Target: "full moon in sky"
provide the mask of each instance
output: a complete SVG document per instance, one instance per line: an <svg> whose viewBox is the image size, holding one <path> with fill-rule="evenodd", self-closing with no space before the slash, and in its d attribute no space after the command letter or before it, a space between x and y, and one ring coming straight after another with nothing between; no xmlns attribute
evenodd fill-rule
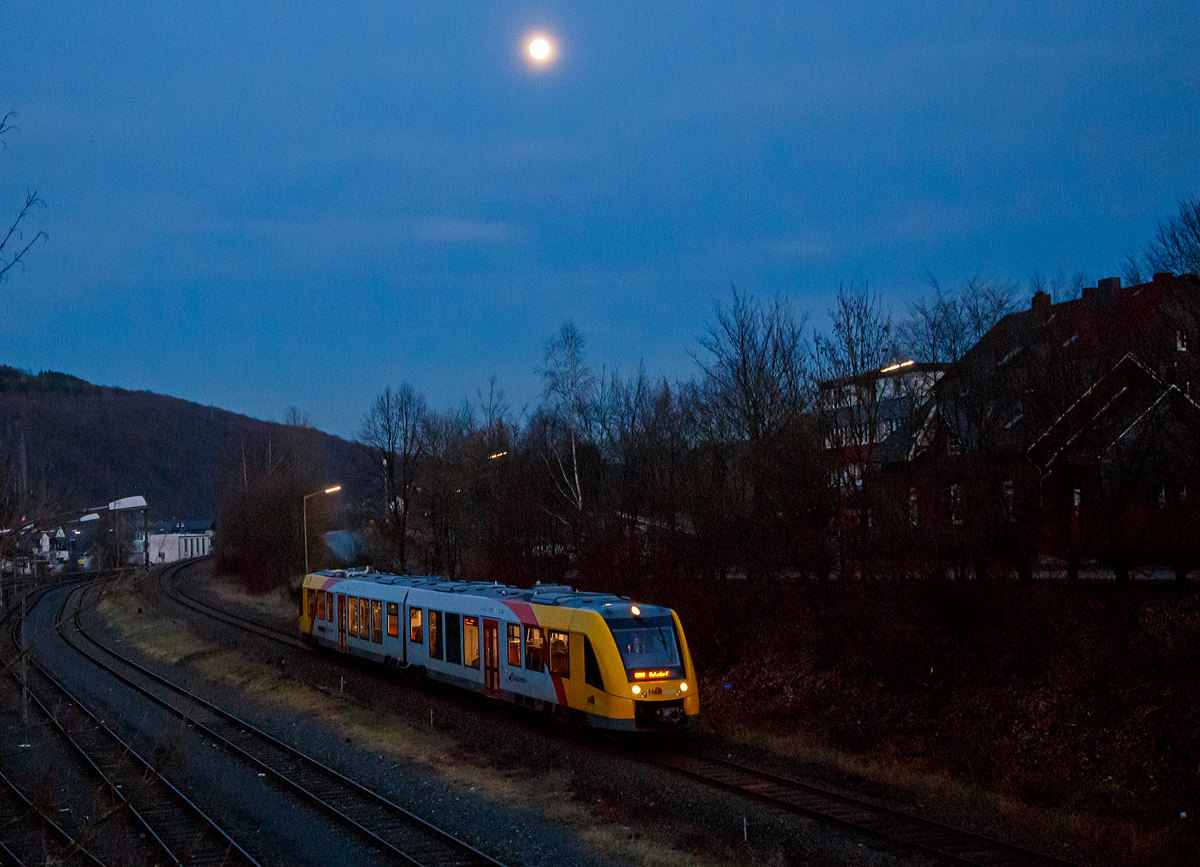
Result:
<svg viewBox="0 0 1200 867"><path fill-rule="evenodd" d="M524 53L527 64L532 67L548 68L554 64L557 59L558 47L556 41L545 31L535 31L525 35L524 42Z"/></svg>

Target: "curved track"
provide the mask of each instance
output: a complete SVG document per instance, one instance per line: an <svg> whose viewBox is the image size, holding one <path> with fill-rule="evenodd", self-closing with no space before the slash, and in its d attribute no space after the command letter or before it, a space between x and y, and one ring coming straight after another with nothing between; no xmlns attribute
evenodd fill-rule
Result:
<svg viewBox="0 0 1200 867"><path fill-rule="evenodd" d="M73 618L60 622L65 639L92 663L183 719L187 724L272 777L349 828L362 835L383 852L406 863L431 867L501 864L495 860L309 756L122 655L87 632L76 608Z"/></svg>
<svg viewBox="0 0 1200 867"><path fill-rule="evenodd" d="M94 840L98 834L114 833L116 828L132 822L148 863L184 865L258 865L225 832L98 717L81 704L69 690L34 659L17 633L22 632L22 622L13 625L14 643L25 658L23 687L60 737L81 759L85 772L101 785L111 806L87 833ZM60 847L63 863L100 863L84 850L81 841L56 828L68 841ZM49 863L50 848L38 849L36 844L26 847L24 856L17 863ZM31 609L50 593L50 587L37 592ZM68 592L63 605L76 590Z"/></svg>
<svg viewBox="0 0 1200 867"><path fill-rule="evenodd" d="M651 749L625 748L620 752L677 772L705 784L863 834L882 842L877 848L887 851L918 853L938 863L984 867L1074 867L1071 862L889 808L845 792L835 792L814 784L793 780L683 749L676 749L660 739ZM273 640L291 645L302 644L291 634L236 613L218 607L189 595L172 574L170 586L164 589L175 601L207 616L248 629Z"/></svg>

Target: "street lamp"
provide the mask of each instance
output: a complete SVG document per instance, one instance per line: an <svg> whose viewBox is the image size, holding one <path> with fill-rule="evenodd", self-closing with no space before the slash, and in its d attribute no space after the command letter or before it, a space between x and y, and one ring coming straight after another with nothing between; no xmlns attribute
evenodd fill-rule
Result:
<svg viewBox="0 0 1200 867"><path fill-rule="evenodd" d="M302 513L305 559L305 574L309 574L309 563L307 538L306 515L307 500L312 497L322 494L331 494L341 490L341 485L336 485L323 490L304 495L302 502Z"/></svg>

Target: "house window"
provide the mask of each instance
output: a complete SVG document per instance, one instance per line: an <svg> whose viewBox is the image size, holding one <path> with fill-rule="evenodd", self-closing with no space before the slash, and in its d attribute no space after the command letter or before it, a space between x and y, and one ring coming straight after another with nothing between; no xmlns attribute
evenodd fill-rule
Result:
<svg viewBox="0 0 1200 867"><path fill-rule="evenodd" d="M916 487L910 487L908 495L908 501L909 523L915 528L918 524L918 506L917 491Z"/></svg>
<svg viewBox="0 0 1200 867"><path fill-rule="evenodd" d="M961 508L961 486L957 483L953 483L949 485L948 496L949 515L952 524L957 526L963 523Z"/></svg>
<svg viewBox="0 0 1200 867"><path fill-rule="evenodd" d="M1185 353L1188 349L1188 333L1184 330L1177 330L1177 350Z"/></svg>
<svg viewBox="0 0 1200 867"><path fill-rule="evenodd" d="M952 432L947 434L947 452L948 456L958 456L960 453L960 444L958 438Z"/></svg>
<svg viewBox="0 0 1200 867"><path fill-rule="evenodd" d="M1015 522L1015 516L1014 501L1015 497L1014 484L1013 480L1009 479L1004 481L1002 494L1003 498L1003 504L1005 516L1009 522Z"/></svg>

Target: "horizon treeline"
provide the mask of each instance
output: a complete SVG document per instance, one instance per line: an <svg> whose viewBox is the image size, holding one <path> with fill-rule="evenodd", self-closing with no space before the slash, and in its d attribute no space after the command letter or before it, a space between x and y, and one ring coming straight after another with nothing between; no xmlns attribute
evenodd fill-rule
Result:
<svg viewBox="0 0 1200 867"><path fill-rule="evenodd" d="M516 418L495 377L461 406L436 412L410 383L385 387L366 411L355 439L354 468L337 497L320 495L301 501L331 478L307 442L308 419L293 411L290 442L280 443L272 466L230 487L218 521L217 549L227 569L274 573L273 583L302 572L305 523L310 569L352 562L386 570L521 584L567 581L594 588L646 593L653 585L731 574L801 574L827 578L837 558L833 524L847 475L828 465L837 408L819 399L822 382L864 376L904 359L951 364L1002 316L1014 310L1020 284L974 279L951 291L930 280L930 292L895 321L869 286L841 286L827 332L818 333L783 295L761 300L736 289L714 308L712 320L697 342L695 376L682 380L654 379L641 365L629 374L590 366L584 336L570 320L546 340L538 369L543 387L538 405ZM355 530L357 548L332 558L320 542L322 532L333 528ZM1052 281L1061 298L1077 295L1087 278ZM1030 281L1031 293L1048 286L1037 276Z"/></svg>

